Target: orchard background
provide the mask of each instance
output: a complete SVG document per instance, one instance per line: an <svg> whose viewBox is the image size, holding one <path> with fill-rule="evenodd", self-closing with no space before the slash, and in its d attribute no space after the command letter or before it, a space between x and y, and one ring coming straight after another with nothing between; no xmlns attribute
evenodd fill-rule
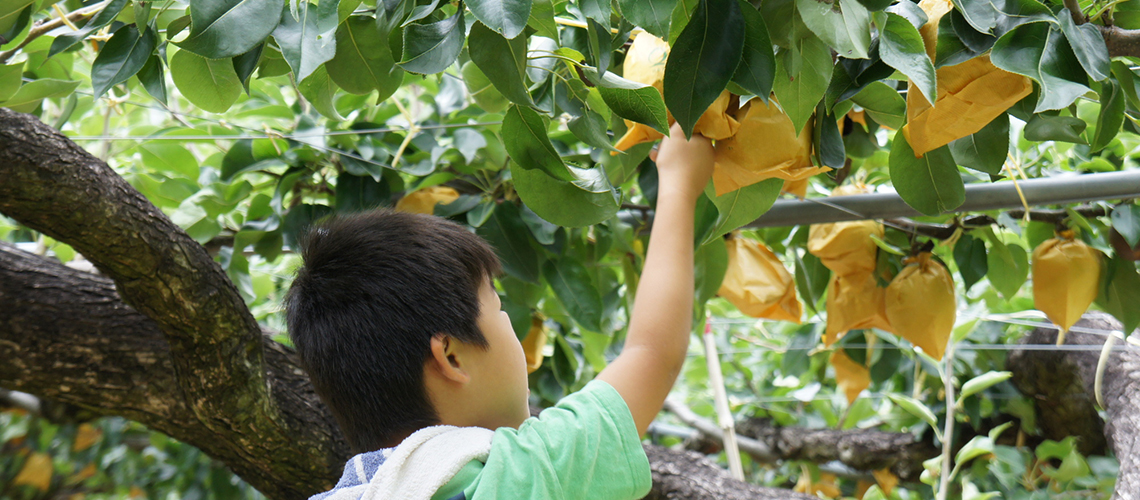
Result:
<svg viewBox="0 0 1140 500"><path fill-rule="evenodd" d="M676 120L688 132L717 135L718 173L698 205L695 332L710 331L724 381L709 373L705 345L695 335L690 360L646 444L655 476L651 498L1059 498L1139 498L1140 397L1133 382L1140 364L1130 333L1140 324L1140 205L1140 180L1122 176L1126 198L965 211L972 187L1056 179L1078 188L1105 173L1135 171L1140 117L1140 1L923 0L480 0L461 2L390 0L0 0L0 498L303 498L331 487L349 454L347 446L292 356L280 304L299 259L292 251L300 231L325 215L387 206L432 213L466 224L496 247L506 273L497 283L513 326L532 354L532 404L547 407L592 379L620 349L650 230L657 183L648 143ZM838 203L872 193L895 193L916 211L911 216L833 226L839 251L867 258L836 257L808 225L768 227L760 217L775 203ZM739 438L744 482L729 475L713 400L723 386ZM939 296L891 291L891 284L922 267L947 289ZM1058 236L1085 252L1034 276L1033 263ZM864 266L864 293L843 293L839 266ZM1091 303L1091 311L1060 341L1051 321L1074 323Z"/></svg>

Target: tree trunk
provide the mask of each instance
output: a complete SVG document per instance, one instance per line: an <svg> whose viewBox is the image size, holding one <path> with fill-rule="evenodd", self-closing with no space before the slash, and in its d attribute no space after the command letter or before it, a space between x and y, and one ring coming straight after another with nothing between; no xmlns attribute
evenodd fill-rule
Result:
<svg viewBox="0 0 1140 500"><path fill-rule="evenodd" d="M1076 436L1082 453L1095 453L1108 445L1117 457L1120 466L1113 500L1140 500L1140 353L1135 345L1119 342L1107 362L1103 378L1103 397L1106 422L1102 421L1095 407L1094 382L1100 351L1096 349L1059 351L1026 349L1013 351L1007 359L1007 368L1014 373L1013 381L1020 391L1034 400L1038 414L1038 420L1047 438L1059 440L1071 435ZM1093 347L1102 346L1107 338L1103 335L1081 332L1081 328L1104 330L1120 330L1121 324L1105 313L1089 312L1066 334L1064 345ZM1035 328L1020 341L1023 345L1055 345L1058 332L1056 328Z"/></svg>

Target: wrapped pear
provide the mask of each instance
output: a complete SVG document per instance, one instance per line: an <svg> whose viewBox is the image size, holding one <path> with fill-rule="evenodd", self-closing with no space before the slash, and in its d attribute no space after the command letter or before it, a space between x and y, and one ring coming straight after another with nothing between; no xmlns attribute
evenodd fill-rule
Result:
<svg viewBox="0 0 1140 500"><path fill-rule="evenodd" d="M826 303L827 318L824 339L825 345L830 346L846 332L850 330L876 328L893 333L890 322L887 320L885 307L886 288L879 287L872 272L847 275L833 275L827 294Z"/></svg>
<svg viewBox="0 0 1140 500"><path fill-rule="evenodd" d="M634 38L623 63L623 78L636 82L655 87L659 92L663 92L663 81L665 66L669 51L668 43L646 32L640 32ZM739 125L736 119L730 112L734 105L734 96L725 89L702 115L695 125L693 132L714 140L725 139L735 134ZM627 131L615 144L615 148L623 151L639 143L655 141L664 137L662 133L645 124L625 120ZM674 122L670 113L668 122Z"/></svg>
<svg viewBox="0 0 1140 500"><path fill-rule="evenodd" d="M886 317L895 333L906 339L937 360L942 360L956 320L956 300L953 280L945 267L933 258L931 253L925 252L907 260L907 265L892 281L886 290L885 305Z"/></svg>
<svg viewBox="0 0 1140 500"><path fill-rule="evenodd" d="M864 274L873 271L877 265L877 246L871 238L872 234L881 239L885 234L881 223L871 220L863 220L811 225L809 230L808 251L820 259L825 267L840 275Z"/></svg>
<svg viewBox="0 0 1140 500"><path fill-rule="evenodd" d="M1027 77L1002 70L993 65L986 54L952 66L944 66L936 70L936 102L932 105L913 83L908 84L907 101L907 123L901 130L918 157L955 140L977 132L1031 92L1033 88L1032 81ZM928 55L933 61L936 51L939 20L954 7L949 0L923 0L919 4L926 14L929 21L919 29Z"/></svg>
<svg viewBox="0 0 1140 500"><path fill-rule="evenodd" d="M841 349L837 349L832 352L829 361L834 369L838 387L845 394L849 404L853 404L861 392L870 386L870 373L867 367L854 361Z"/></svg>
<svg viewBox="0 0 1140 500"><path fill-rule="evenodd" d="M1101 269L1100 253L1074 237L1073 231L1064 231L1055 238L1044 241L1033 251L1032 260L1033 294L1035 307L1061 328L1057 343L1062 344L1066 333L1081 317L1098 295Z"/></svg>
<svg viewBox="0 0 1140 500"><path fill-rule="evenodd" d="M820 173L830 171L830 167L816 167L811 160L812 142L811 121L798 134L791 120L773 98L766 104L758 98L752 98L735 113L740 126L732 137L717 141L715 145L715 163L713 178L716 195L720 195L771 178L778 178L788 181L799 181Z"/></svg>
<svg viewBox="0 0 1140 500"><path fill-rule="evenodd" d="M766 245L756 240L734 237L726 241L728 257L727 271L718 294L736 306L742 312L753 317L789 321L797 323L801 321L802 307L796 294L794 280L783 264Z"/></svg>
<svg viewBox="0 0 1140 500"><path fill-rule="evenodd" d="M460 195L455 189L444 186L433 186L426 188L420 189L407 194L396 203L395 210L400 211L424 214L434 214L434 207L438 204L449 204L458 199Z"/></svg>
<svg viewBox="0 0 1140 500"><path fill-rule="evenodd" d="M543 350L547 342L547 333L544 323L540 317L534 316L532 319L532 325L527 335L521 342L524 351L528 373L532 373L540 368L543 362L544 357Z"/></svg>

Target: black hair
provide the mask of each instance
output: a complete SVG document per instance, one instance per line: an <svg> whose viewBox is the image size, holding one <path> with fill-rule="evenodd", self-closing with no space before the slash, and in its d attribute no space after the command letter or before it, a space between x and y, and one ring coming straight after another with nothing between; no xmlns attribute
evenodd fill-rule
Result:
<svg viewBox="0 0 1140 500"><path fill-rule="evenodd" d="M358 453L394 446L404 435L440 421L424 386L423 374L432 337L441 334L481 347L489 345L476 323L480 312L479 289L500 272L500 264L490 245L464 227L439 217L380 209L331 218L314 226L301 241L302 262L285 300L288 332L319 397L332 411L351 447Z"/></svg>

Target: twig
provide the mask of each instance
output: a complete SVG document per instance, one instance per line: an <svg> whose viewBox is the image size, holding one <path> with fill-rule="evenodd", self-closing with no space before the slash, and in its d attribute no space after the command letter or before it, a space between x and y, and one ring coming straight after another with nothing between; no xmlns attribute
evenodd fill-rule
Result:
<svg viewBox="0 0 1140 500"><path fill-rule="evenodd" d="M945 367L943 375L945 399L946 403L946 420L943 435L941 480L937 494L937 500L947 500L950 488L951 472L951 464L953 448L953 440L955 417L955 400L953 377L953 365L956 342L950 342L945 355Z"/></svg>
<svg viewBox="0 0 1140 500"><path fill-rule="evenodd" d="M1079 0L1064 0L1063 2L1065 6L1069 11L1075 24L1080 25L1086 21L1079 4Z"/></svg>
<svg viewBox="0 0 1140 500"><path fill-rule="evenodd" d="M97 4L73 11L62 18L57 17L34 26L23 41L15 47L5 52L0 52L0 64L7 62L16 53L35 39L69 22L72 22L95 14L112 1L110 0L105 0Z"/></svg>

